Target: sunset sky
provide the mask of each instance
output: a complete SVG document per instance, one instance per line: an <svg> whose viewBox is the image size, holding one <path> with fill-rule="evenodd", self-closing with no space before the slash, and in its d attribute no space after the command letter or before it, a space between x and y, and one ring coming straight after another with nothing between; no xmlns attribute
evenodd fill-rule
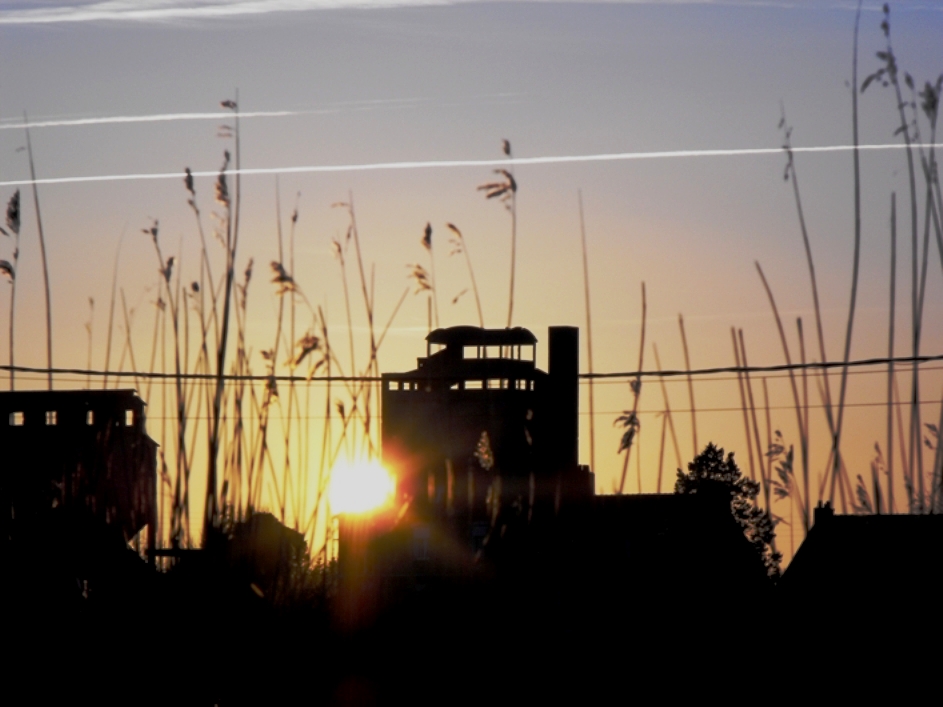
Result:
<svg viewBox="0 0 943 707"><path fill-rule="evenodd" d="M796 360L795 317L802 316L812 355L812 303L801 237L783 153L627 158L632 153L780 148L782 104L797 147L846 146L852 141L850 81L855 2L461 2L309 0L177 2L173 0L44 2L0 2L0 200L4 203L29 173L22 122L28 112L38 178L173 174L171 178L55 183L38 186L51 268L55 366L85 367L89 297L94 297L93 367L102 367L112 264L123 231L119 282L137 316L131 330L142 352L149 346L157 268L151 242L140 230L158 218L165 252L179 254L186 279L197 277L198 241L182 180L185 166L197 172L218 170L229 141L218 138L220 101L239 95L244 169L380 165L384 168L282 174L279 179L285 223L299 195L295 277L311 302L323 306L332 327L344 327L341 277L329 243L346 230L346 214L330 205L353 194L366 261L376 267L377 318L384 323L408 282L406 263L429 263L420 241L426 222L432 223L441 325L478 323L471 292L450 304L469 285L464 260L449 256L447 221L462 229L476 270L487 326L505 326L508 296L510 219L502 207L475 189L492 177L490 165L401 165L502 159L501 140L509 139L518 163L518 262L514 324L531 328L544 343L548 324L585 325L577 191L583 192L592 294L595 371L629 371L637 368L642 281L649 297L645 369L654 368L651 343L657 343L663 368L684 367L677 317L683 312L693 367L733 365L730 326L743 327L752 365L779 364L785 359L754 261L760 261L778 300ZM898 191L898 354L908 353L911 254L906 159L902 150L874 150L861 154L863 219L860 289L852 358L884 356L887 351L890 192ZM840 360L849 298L853 245L852 154L838 151L795 155L819 282L829 357ZM248 326L256 351L269 345L277 302L266 264L277 257L275 176L246 175L238 272L252 256L256 264ZM943 72L943 11L925 2L896 2L891 7L892 37L900 65L921 85ZM45 364L42 281L31 196L22 185L24 221L17 310L17 364ZM697 382L698 436L742 453L743 428L736 382ZM632 402L623 382L601 386L597 402L597 488L610 492L618 471L614 417ZM425 295L409 296L380 354L382 371L412 368L427 329ZM893 90L874 85L860 98L860 142L868 146L899 143ZM865 473L874 442L883 440L883 407L849 412L847 448L852 474ZM930 250L923 352L943 352L941 256ZM880 3L865 2L861 18L859 81L880 66L874 52L883 49ZM653 380L643 395L643 466L657 463L661 391ZM854 378L850 401L882 403L884 378L862 374ZM7 363L8 287L0 289L0 362ZM688 414L675 413L683 457L692 456ZM796 416L789 408L774 410L772 424L790 438ZM526 164L528 158L622 155L620 159ZM206 215L212 210L212 177L197 178L197 196ZM769 379L771 404L791 405L783 378ZM686 385L671 382L668 393L677 412L689 408ZM925 397L939 400L940 378L927 375ZM827 445L822 426L814 452L824 467ZM11 259L11 242L1 239L0 259ZM654 490L654 471L643 471L645 490ZM586 427L580 455L588 462ZM358 301L356 325L366 326Z"/></svg>

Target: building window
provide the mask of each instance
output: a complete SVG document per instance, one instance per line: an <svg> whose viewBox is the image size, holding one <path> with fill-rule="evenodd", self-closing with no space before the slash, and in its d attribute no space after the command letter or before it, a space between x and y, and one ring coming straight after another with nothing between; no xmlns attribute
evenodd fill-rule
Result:
<svg viewBox="0 0 943 707"><path fill-rule="evenodd" d="M21 411L18 411L9 413L9 426L24 426L24 413Z"/></svg>
<svg viewBox="0 0 943 707"><path fill-rule="evenodd" d="M484 386L483 381L479 380L470 380L465 382L465 389L482 389Z"/></svg>
<svg viewBox="0 0 943 707"><path fill-rule="evenodd" d="M57 411L46 411L45 416L45 424L48 426L53 426L57 425Z"/></svg>
<svg viewBox="0 0 943 707"><path fill-rule="evenodd" d="M89 427L90 426L94 424L94 411L90 410L86 412L86 423Z"/></svg>
<svg viewBox="0 0 943 707"><path fill-rule="evenodd" d="M128 408L125 412L124 422L126 426L130 427L134 425L134 411Z"/></svg>

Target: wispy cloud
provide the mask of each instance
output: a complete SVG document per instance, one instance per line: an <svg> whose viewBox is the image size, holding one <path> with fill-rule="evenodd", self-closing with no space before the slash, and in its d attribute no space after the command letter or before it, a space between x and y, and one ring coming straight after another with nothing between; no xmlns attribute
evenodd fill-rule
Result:
<svg viewBox="0 0 943 707"><path fill-rule="evenodd" d="M240 16L341 8L414 6L452 4L453 0L204 0L197 2L178 0L95 0L88 2L66 2L41 8L24 7L19 3L4 8L0 3L0 24L32 24L119 21L159 21L235 17Z"/></svg>
<svg viewBox="0 0 943 707"><path fill-rule="evenodd" d="M205 113L178 113L130 116L113 116L67 119L43 120L29 123L30 128L63 127L125 123L144 123L174 121L231 119L233 114L229 112L207 112ZM284 117L334 111L259 111L239 113L241 118ZM21 129L25 126L23 122L0 122L0 130L15 129Z"/></svg>
<svg viewBox="0 0 943 707"><path fill-rule="evenodd" d="M187 113L169 113L142 115L122 115L77 117L57 116L48 116L28 121L30 128L68 127L92 126L116 124L134 124L183 121L216 120L230 120L233 116L232 112L191 112ZM431 98L414 97L412 98L386 98L355 100L330 103L326 108L304 110L254 111L243 111L239 113L240 119L253 118L278 118L298 116L326 115L348 111L367 111L415 106L425 104L448 105L452 102ZM509 101L517 98L522 94L506 92L473 95L455 102L460 105L466 102L489 100ZM9 118L0 121L0 130L22 130L25 124L20 118Z"/></svg>
<svg viewBox="0 0 943 707"><path fill-rule="evenodd" d="M0 2L0 25L24 25L58 23L118 21L152 21L193 20L345 8L384 8L447 5L473 2L477 0L142 0L79 0L45 3L43 7L36 7L22 1ZM601 0L617 4L647 4L764 6L787 7L802 7L808 4L794 0ZM828 3L820 2L817 6L854 9L856 3L852 0L832 0ZM934 5L915 0L903 4L914 9L930 9ZM866 3L866 9L873 10L880 8L880 2ZM540 2L549 0L524 0L531 2Z"/></svg>
<svg viewBox="0 0 943 707"><path fill-rule="evenodd" d="M284 174L329 173L402 170L481 167L514 165L519 166L533 165L538 166L583 163L667 159L782 155L782 148L745 148L741 149L722 149L611 153L584 155L529 157L509 159L405 161L398 162L258 168L246 168L229 172L249 176ZM167 173L150 173L43 178L35 180L36 184L62 184L173 179L181 178L182 172ZM832 153L853 151L854 147L850 145L792 147L792 153ZM875 151L898 150L904 148L904 144L873 144L858 146L861 151ZM29 180L0 181L0 187L29 185L35 182ZM217 177L218 170L192 172L194 177ZM924 147L943 148L943 143L935 143Z"/></svg>

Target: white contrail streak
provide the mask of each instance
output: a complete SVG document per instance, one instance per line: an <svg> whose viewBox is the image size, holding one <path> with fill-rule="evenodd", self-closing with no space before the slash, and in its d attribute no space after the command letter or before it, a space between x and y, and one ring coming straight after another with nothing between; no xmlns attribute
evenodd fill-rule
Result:
<svg viewBox="0 0 943 707"><path fill-rule="evenodd" d="M216 120L233 118L233 112L208 112L204 113L178 113L135 116L112 116L93 118L86 118L47 120L28 123L30 128L60 127L128 123L142 123L191 120ZM314 111L256 111L239 113L239 118L284 117L310 114ZM6 122L0 124L0 130L23 129L26 125L21 122Z"/></svg>
<svg viewBox="0 0 943 707"><path fill-rule="evenodd" d="M86 4L72 5L65 3L57 7L19 9L9 10L0 15L0 25L27 25L40 24L115 21L135 21L164 22L170 20L193 20L265 15L278 12L297 12L328 9L394 8L404 6L420 6L452 4L459 0L205 0L199 3L185 0L102 0Z"/></svg>
<svg viewBox="0 0 943 707"><path fill-rule="evenodd" d="M588 155L554 156L509 159L414 161L336 165L314 165L308 166L231 169L226 173L247 176L286 174L330 173L419 169L543 165L660 159L778 155L783 154L783 148L747 148L742 149L685 150L673 151L608 153ZM168 173L151 173L44 178L35 180L35 184L42 185L173 179L183 178L183 171ZM791 148L793 153L831 153L852 151L854 147L850 145L798 147ZM904 144L859 145L861 151L903 150ZM0 187L32 185L33 180L13 180L0 182ZM220 173L216 170L192 172L194 177L215 177ZM943 143L934 143L923 147L943 148Z"/></svg>
<svg viewBox="0 0 943 707"><path fill-rule="evenodd" d="M176 20L188 21L211 19L248 17L287 12L299 12L338 9L383 9L461 4L476 0L204 0L197 2L190 0L100 0L96 2L70 4L67 0L53 7L7 9L0 14L0 25L37 25L57 23L112 22L164 22ZM760 7L802 7L804 3L793 0L609 0L622 4L661 5L710 5ZM846 0L833 0L827 3L820 0L818 4L830 8L849 10L855 6ZM940 9L931 4L915 2L916 9ZM869 11L879 9L880 5L874 3L862 8Z"/></svg>

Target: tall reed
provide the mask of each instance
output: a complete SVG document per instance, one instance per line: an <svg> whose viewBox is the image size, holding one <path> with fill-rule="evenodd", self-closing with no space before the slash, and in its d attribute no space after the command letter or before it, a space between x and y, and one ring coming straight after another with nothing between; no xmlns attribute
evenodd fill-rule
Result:
<svg viewBox="0 0 943 707"><path fill-rule="evenodd" d="M699 452L697 438L696 407L694 395L693 378L690 372L691 370L689 351L687 341L684 324L683 315L679 313L678 318L686 369L689 372L687 377L692 424L693 456L697 456Z"/></svg>
<svg viewBox="0 0 943 707"><path fill-rule="evenodd" d="M225 235L226 257L225 282L223 290L223 307L220 338L216 353L216 381L209 436L207 492L203 523L204 532L208 532L217 519L218 510L217 487L218 465L218 454L220 443L220 423L224 385L224 376L235 270L235 261L239 239L240 177L241 170L238 95L237 90L235 100L224 100L221 105L234 113L235 183L234 197L230 197L226 176L229 165L229 152L225 152L226 158L218 176L216 188L217 200L225 210Z"/></svg>
<svg viewBox="0 0 943 707"><path fill-rule="evenodd" d="M636 376L630 383L630 388L633 395L633 406L631 411L625 411L616 419L615 424L621 425L625 430L620 441L618 453L625 451L623 466L618 491L620 495L624 492L625 483L633 444L640 430L640 423L638 415L639 400L642 387L641 374L643 369L645 336L647 313L647 305L645 284L643 281L641 285L642 297L642 309L639 354L639 359Z"/></svg>
<svg viewBox="0 0 943 707"><path fill-rule="evenodd" d="M808 490L808 442L806 438L805 427L803 420L802 407L793 370L789 368L788 372L794 403L800 439L800 445L804 488ZM769 300L776 322L782 347L787 365L792 366L792 361L785 333L772 291L767 281L759 262L754 262ZM802 507L802 516L804 532L808 533L810 518L810 509L808 503L808 497L806 492L805 503ZM764 378L764 389L766 384Z"/></svg>
<svg viewBox="0 0 943 707"><path fill-rule="evenodd" d="M896 232L896 192L892 192L891 196L890 217L890 270L888 340L887 406L887 430L886 445L887 455L886 468L888 480L887 485L888 513L895 513L894 492L893 455L894 451L893 440L893 389L895 372L893 360L894 356L895 339L896 299L896 261L897 255Z"/></svg>
<svg viewBox="0 0 943 707"><path fill-rule="evenodd" d="M439 328L439 312L435 271L435 261L433 248L431 223L427 222L421 242L422 246L427 250L429 256L431 283L430 293L433 303L433 309L435 316L435 327Z"/></svg>
<svg viewBox="0 0 943 707"><path fill-rule="evenodd" d="M39 240L44 283L46 318L47 379L49 391L53 389L52 370L53 366L52 343L51 299L49 277L44 231L42 223L41 212L36 179L34 160L27 117L24 112L24 120L30 175Z"/></svg>
<svg viewBox="0 0 943 707"><path fill-rule="evenodd" d="M586 236L583 205L582 193L579 189L578 196L584 282L584 292L588 370L590 377L588 383L588 388L590 448L590 468L595 470L595 438L594 417L595 413L594 398L593 361L592 336L592 324L590 300L590 287Z"/></svg>
<svg viewBox="0 0 943 707"><path fill-rule="evenodd" d="M681 469L683 468L682 458L675 428L673 421L673 417L664 376L659 375L658 379L660 384L663 397L664 411L663 413L667 422L667 425L671 435L676 458L676 468ZM653 341L653 351L656 364L656 370L661 374L662 369L657 346Z"/></svg>
<svg viewBox="0 0 943 707"><path fill-rule="evenodd" d="M505 180L481 184L477 189L484 192L487 199L498 198L503 203L511 218L510 286L507 327L511 327L513 316L516 266L517 215L516 204L516 195L518 186L513 173L513 165L508 169L495 169L494 173L502 176ZM505 139L502 143L503 152L509 160L513 160L509 141Z"/></svg>
<svg viewBox="0 0 943 707"><path fill-rule="evenodd" d="M9 278L11 287L9 326L9 364L10 390L15 390L15 310L16 292L20 246L20 228L21 224L20 211L20 191L17 189L8 201L5 218L6 229L0 229L5 235L14 239L12 261L0 261L0 271Z"/></svg>
<svg viewBox="0 0 943 707"><path fill-rule="evenodd" d="M853 165L854 191L854 247L851 291L845 341L836 424L833 436L833 447L832 490L841 468L841 451L840 447L850 354L857 295L861 244L861 218L860 165L858 125L858 83L857 78L858 56L858 38L861 8L861 1L859 0L855 21L854 31L851 93L852 101Z"/></svg>
<svg viewBox="0 0 943 707"><path fill-rule="evenodd" d="M451 230L455 235L450 241L453 248L450 255L454 255L460 253L464 254L475 299L477 312L479 321L479 326L484 328L484 319L478 290L468 250L467 243L461 231L453 223L447 223L447 228Z"/></svg>

